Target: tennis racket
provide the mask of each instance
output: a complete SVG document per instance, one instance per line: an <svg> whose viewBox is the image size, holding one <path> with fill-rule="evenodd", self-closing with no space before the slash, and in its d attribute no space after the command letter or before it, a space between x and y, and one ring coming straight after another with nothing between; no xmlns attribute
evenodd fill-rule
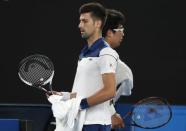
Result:
<svg viewBox="0 0 186 131"><path fill-rule="evenodd" d="M122 118L125 119L128 117L126 116L131 116L130 124L125 123L127 124L125 125L136 126L142 128L149 129L153 129L161 127L165 125L171 120L172 116L172 111L170 105L166 99L159 97L149 97L141 100L134 105L132 107L131 111L130 111Z"/></svg>
<svg viewBox="0 0 186 131"><path fill-rule="evenodd" d="M49 92L52 92L52 81L54 74L54 67L52 61L47 57L43 55L38 54L34 54L34 55L29 56L23 59L19 64L19 69L18 74L20 79L26 84L30 86L35 87L45 92L45 93L52 94ZM50 91L43 87L43 86L47 84L49 84L49 87Z"/></svg>

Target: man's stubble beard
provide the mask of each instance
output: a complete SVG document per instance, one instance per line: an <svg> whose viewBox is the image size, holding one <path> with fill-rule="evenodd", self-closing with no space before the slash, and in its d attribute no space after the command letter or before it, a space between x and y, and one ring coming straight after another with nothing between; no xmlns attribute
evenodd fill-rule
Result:
<svg viewBox="0 0 186 131"><path fill-rule="evenodd" d="M82 38L86 40L90 37L88 34L85 33L81 35Z"/></svg>

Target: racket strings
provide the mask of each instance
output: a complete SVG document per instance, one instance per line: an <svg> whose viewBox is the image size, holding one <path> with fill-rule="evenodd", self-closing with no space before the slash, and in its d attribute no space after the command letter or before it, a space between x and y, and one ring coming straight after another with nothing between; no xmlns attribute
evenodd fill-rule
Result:
<svg viewBox="0 0 186 131"><path fill-rule="evenodd" d="M22 76L25 80L30 82L31 83L36 83L46 81L50 76L51 72L49 71L47 71L41 67L35 64L32 64L28 72L22 71L21 72Z"/></svg>
<svg viewBox="0 0 186 131"><path fill-rule="evenodd" d="M30 57L24 60L24 62L22 62L22 64L19 69L19 73L21 78L25 81L29 83L31 83L31 85L41 85L46 81L49 79L53 72L54 71L52 62L48 59L46 57L40 56L35 56L31 58Z"/></svg>
<svg viewBox="0 0 186 131"><path fill-rule="evenodd" d="M151 128L159 126L169 121L170 117L170 110L166 103L160 100L155 100L155 99L153 100L146 100L141 102L136 105L133 111L132 118L134 122L138 125L139 125L143 127L147 127Z"/></svg>

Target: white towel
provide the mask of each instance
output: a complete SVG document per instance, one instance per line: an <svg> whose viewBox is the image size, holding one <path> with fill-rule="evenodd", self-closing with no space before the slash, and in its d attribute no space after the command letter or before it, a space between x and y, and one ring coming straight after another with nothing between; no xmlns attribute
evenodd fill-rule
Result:
<svg viewBox="0 0 186 131"><path fill-rule="evenodd" d="M116 95L113 99L114 100L114 104L120 97L120 96L124 95L122 96L127 96L131 95L131 91L133 87L133 82L131 81L132 80L126 79L122 81L121 84L117 90Z"/></svg>
<svg viewBox="0 0 186 131"><path fill-rule="evenodd" d="M83 110L79 112L77 117L74 122L74 126L71 128L68 126L67 125L65 121L63 120L59 120L61 119L56 118L56 127L55 131L82 131L83 126L85 119L86 110Z"/></svg>
<svg viewBox="0 0 186 131"><path fill-rule="evenodd" d="M56 127L55 131L81 131L82 129L85 117L85 110L81 111L79 111L79 106L82 98L80 97L74 98L66 101L62 101L61 96L57 95L51 95L48 99L52 104L52 108L53 114L56 119Z"/></svg>

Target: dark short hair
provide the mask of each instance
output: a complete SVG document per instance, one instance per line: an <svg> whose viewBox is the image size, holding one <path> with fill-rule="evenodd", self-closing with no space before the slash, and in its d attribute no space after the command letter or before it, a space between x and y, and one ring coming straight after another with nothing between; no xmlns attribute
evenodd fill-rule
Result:
<svg viewBox="0 0 186 131"><path fill-rule="evenodd" d="M107 19L104 27L103 28L102 33L103 37L105 37L107 32L109 29L112 30L116 28L118 28L119 25L124 25L126 21L124 14L117 10L111 9L107 9L106 11L107 15Z"/></svg>
<svg viewBox="0 0 186 131"><path fill-rule="evenodd" d="M90 12L92 16L93 17L102 21L101 29L102 29L104 25L106 20L106 15L107 17L106 13L106 9L103 7L104 6L99 3L95 2L90 2L92 3L87 3L82 5L79 9L79 14L85 13L89 13Z"/></svg>

